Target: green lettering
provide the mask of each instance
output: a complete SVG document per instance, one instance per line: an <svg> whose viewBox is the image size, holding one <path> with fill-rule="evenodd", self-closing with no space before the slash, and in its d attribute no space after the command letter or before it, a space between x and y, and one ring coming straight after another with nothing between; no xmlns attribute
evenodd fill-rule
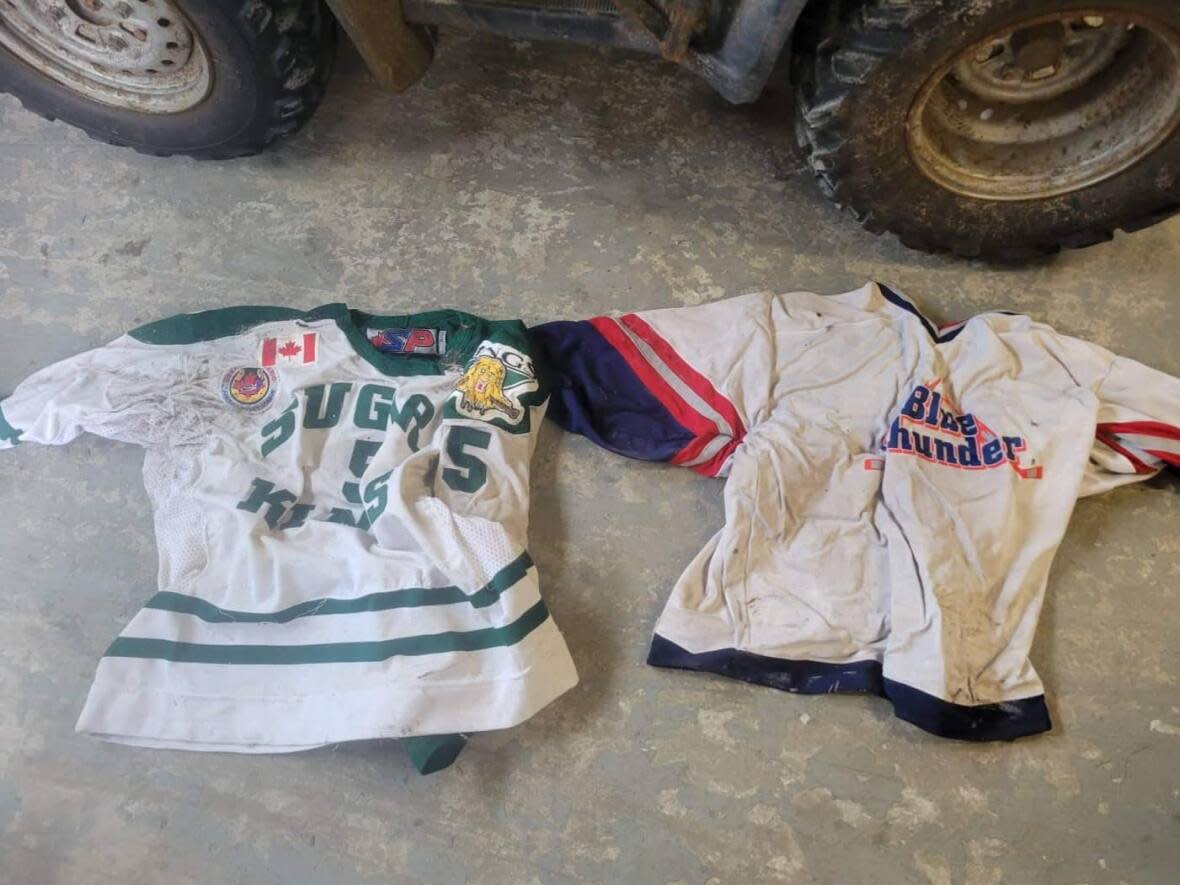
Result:
<svg viewBox="0 0 1180 885"><path fill-rule="evenodd" d="M359 478L363 476L372 459L380 448L380 442L368 440L357 440L354 445L353 453L350 461L349 468L353 475Z"/></svg>
<svg viewBox="0 0 1180 885"><path fill-rule="evenodd" d="M290 509L288 518L279 525L279 529L286 531L292 529L302 526L315 508L315 504L295 504Z"/></svg>
<svg viewBox="0 0 1180 885"><path fill-rule="evenodd" d="M366 505L365 514L371 524L375 522L386 509L388 502L388 494L387 483L393 471L389 471L373 480L364 488L363 498Z"/></svg>
<svg viewBox="0 0 1180 885"><path fill-rule="evenodd" d="M374 456L380 448L380 442L368 440L356 440L354 445L349 467L352 474L358 478L363 476ZM362 509L359 517L347 508L331 508L326 521L345 525L367 531L371 526L369 515ZM347 480L342 486L342 494L346 501L364 507L365 503L359 483ZM384 503L380 508L384 511Z"/></svg>
<svg viewBox="0 0 1180 885"><path fill-rule="evenodd" d="M302 425L307 429L328 429L334 427L339 423L345 397L352 387L351 383L339 382L330 384L325 406L324 385L309 386L305 391L307 403Z"/></svg>
<svg viewBox="0 0 1180 885"><path fill-rule="evenodd" d="M362 530L368 530L371 526L367 515L362 511L359 518L351 511L345 508L332 508L326 518L326 521L344 525ZM356 483L349 483L350 486L356 487Z"/></svg>
<svg viewBox="0 0 1180 885"><path fill-rule="evenodd" d="M353 420L357 427L370 430L385 431L394 422L408 434L407 441L412 451L418 451L420 431L428 425L436 412L429 398L422 394L413 394L401 407L396 403L396 390L385 385L367 384L359 391Z"/></svg>
<svg viewBox="0 0 1180 885"><path fill-rule="evenodd" d="M354 423L358 428L383 431L388 428L395 408L395 389L383 385L367 384L360 389L354 414Z"/></svg>
<svg viewBox="0 0 1180 885"><path fill-rule="evenodd" d="M403 431L407 431L407 440L411 451L418 451L420 430L426 427L434 416L435 410L433 405L427 397L421 394L413 394L395 416L396 421Z"/></svg>
<svg viewBox="0 0 1180 885"><path fill-rule="evenodd" d="M294 412L298 405L298 399L294 397L289 406L274 420L263 426L262 433L265 438L261 446L261 454L264 459L269 453L283 444L291 438L295 431L296 423Z"/></svg>
<svg viewBox="0 0 1180 885"><path fill-rule="evenodd" d="M265 504L266 510L264 517L270 529L278 529L283 518L287 514L288 506L297 502L297 496L285 489L276 489L274 483L257 478L252 481L252 488L249 496L237 504L237 509L257 513ZM306 519L306 512L302 518Z"/></svg>

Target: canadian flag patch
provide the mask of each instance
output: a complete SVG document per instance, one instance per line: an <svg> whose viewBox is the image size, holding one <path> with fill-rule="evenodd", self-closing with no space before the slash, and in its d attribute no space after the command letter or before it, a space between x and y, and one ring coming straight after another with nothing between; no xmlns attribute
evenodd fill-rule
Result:
<svg viewBox="0 0 1180 885"><path fill-rule="evenodd" d="M297 336L274 338L263 338L261 345L260 365L265 369L283 365L307 365L315 363L318 357L318 332L308 332Z"/></svg>

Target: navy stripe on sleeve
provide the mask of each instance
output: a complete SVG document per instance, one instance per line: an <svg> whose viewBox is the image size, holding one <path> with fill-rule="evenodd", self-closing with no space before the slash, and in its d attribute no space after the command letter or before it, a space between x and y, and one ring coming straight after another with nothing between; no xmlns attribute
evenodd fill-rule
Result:
<svg viewBox="0 0 1180 885"><path fill-rule="evenodd" d="M646 387L625 360L589 322L558 321L540 325L529 329L530 350L550 392L548 416L566 430L583 435L606 449L632 458L654 461L669 461L695 438L693 432L681 425Z"/></svg>

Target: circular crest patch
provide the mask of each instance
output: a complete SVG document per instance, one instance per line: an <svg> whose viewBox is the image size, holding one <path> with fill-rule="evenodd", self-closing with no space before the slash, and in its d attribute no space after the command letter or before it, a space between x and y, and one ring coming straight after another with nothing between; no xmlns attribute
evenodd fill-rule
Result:
<svg viewBox="0 0 1180 885"><path fill-rule="evenodd" d="M223 377L222 386L222 395L226 402L248 411L258 411L267 407L274 398L276 391L276 377L273 371L267 368L243 367L229 370Z"/></svg>

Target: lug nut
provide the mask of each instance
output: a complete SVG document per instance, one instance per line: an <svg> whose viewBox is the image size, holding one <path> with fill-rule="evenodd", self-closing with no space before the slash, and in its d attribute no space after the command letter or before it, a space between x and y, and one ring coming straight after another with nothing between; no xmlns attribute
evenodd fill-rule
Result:
<svg viewBox="0 0 1180 885"><path fill-rule="evenodd" d="M976 52L975 59L978 63L984 63L994 58L1003 52L1004 44L996 42L981 48Z"/></svg>

